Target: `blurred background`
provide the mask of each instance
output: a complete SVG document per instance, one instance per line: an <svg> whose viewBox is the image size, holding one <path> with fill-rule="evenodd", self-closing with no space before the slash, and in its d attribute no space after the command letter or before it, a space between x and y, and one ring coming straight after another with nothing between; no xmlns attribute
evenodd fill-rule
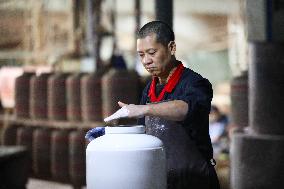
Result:
<svg viewBox="0 0 284 189"><path fill-rule="evenodd" d="M85 186L85 146L84 134L88 129L103 125L102 119L118 109L116 101L120 100L127 103L138 103L143 88L150 78L137 58L136 47L136 31L147 22L158 19L167 22L175 31L177 48L176 57L185 65L209 79L213 86L214 94L210 119L210 133L215 152L214 156L217 161L216 167L222 188L245 188L247 184L240 175L247 171L238 164L232 164L231 147L233 132L245 132L250 125L262 122L254 115L260 101L253 98L258 94L282 103L283 81L280 71L283 66L283 59L281 55L283 36L283 2L276 0L263 0L256 2L247 0L68 0L0 0L0 98L1 102L0 129L1 149L0 153L1 177L7 179L2 188L79 188ZM250 98L248 91L258 91L262 82L269 86L268 76L274 76L274 90L279 96L267 96L269 92L254 92ZM275 62L276 66L253 68L248 74L248 66L262 61L256 58L272 54L268 59L264 58L264 62ZM272 124L284 122L277 114L272 115L262 112L257 115L276 120ZM283 146L283 130L276 126L273 135L280 135L279 149ZM116 124L134 124L136 120L121 120ZM251 130L259 134L267 134L272 132L260 131L257 126ZM238 158L243 153L242 149L234 148ZM249 53L250 44L253 44L253 54ZM249 73L253 75L249 88ZM249 121L249 107L250 106L252 119ZM276 105L271 108L277 112ZM231 166L236 167L232 173ZM268 74L257 75L259 72ZM280 150L280 158L283 150Z"/></svg>
<svg viewBox="0 0 284 189"><path fill-rule="evenodd" d="M145 1L126 0L122 1L114 0L83 0L44 0L40 1L26 0L7 0L0 3L1 15L0 63L2 68L15 68L12 74L19 75L23 71L47 72L58 70L65 72L94 72L100 67L109 65L113 56L122 56L128 69L135 70L142 76L148 75L137 59L135 33L138 28L148 22L155 19L159 6L170 6L172 18L172 26L176 34L177 52L176 57L186 65L209 79L213 85L215 94L213 101L221 105L223 110L229 113L229 83L232 78L241 74L247 67L246 55L247 51L245 40L243 12L244 1L232 0L207 0L203 2L179 0L172 1L171 5L161 2L160 5L153 0ZM8 102L7 107L12 107L14 102Z"/></svg>

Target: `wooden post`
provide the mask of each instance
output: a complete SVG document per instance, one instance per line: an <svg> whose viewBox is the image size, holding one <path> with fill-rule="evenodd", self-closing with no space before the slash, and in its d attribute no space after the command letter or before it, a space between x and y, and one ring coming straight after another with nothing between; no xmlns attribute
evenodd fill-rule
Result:
<svg viewBox="0 0 284 189"><path fill-rule="evenodd" d="M156 20L158 20L162 21L166 23L172 28L173 28L173 0L155 0L155 8Z"/></svg>
<svg viewBox="0 0 284 189"><path fill-rule="evenodd" d="M141 18L141 1L139 0L135 0L135 8L134 12L135 16L135 22L136 26L135 26L134 45L134 52L136 52L136 38L137 32L138 32L140 28Z"/></svg>

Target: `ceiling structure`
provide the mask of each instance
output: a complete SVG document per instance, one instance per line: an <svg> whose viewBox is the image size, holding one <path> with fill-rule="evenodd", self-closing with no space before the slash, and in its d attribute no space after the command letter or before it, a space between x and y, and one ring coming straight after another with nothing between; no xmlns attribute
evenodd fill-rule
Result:
<svg viewBox="0 0 284 189"><path fill-rule="evenodd" d="M200 1L194 0L174 0L174 30L176 34L176 41L180 50L181 50L180 55L189 51L202 49L213 50L223 49L227 47L227 40L228 36L227 31L227 16L238 11L238 0L204 0ZM121 3L117 0L116 4L117 18L117 22L116 31L121 49L132 50L135 38L134 33L135 20L134 17L134 0L125 0ZM154 11L155 1L153 0L142 0L141 3L142 12L141 21L142 26L147 22L155 19ZM106 0L110 3L114 0Z"/></svg>

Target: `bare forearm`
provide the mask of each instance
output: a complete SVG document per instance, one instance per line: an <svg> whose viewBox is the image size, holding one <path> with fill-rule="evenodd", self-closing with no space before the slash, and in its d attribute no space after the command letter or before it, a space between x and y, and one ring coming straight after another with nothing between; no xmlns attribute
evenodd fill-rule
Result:
<svg viewBox="0 0 284 189"><path fill-rule="evenodd" d="M180 121L184 120L187 114L188 110L188 104L185 102L181 100L172 100L174 101L170 101L158 103L144 105L126 104L122 102L118 102L118 104L121 108L116 112L112 115L104 119L104 121L108 122L114 119L117 119L125 117L132 118L137 118L145 116L154 116L163 118L169 120L176 121Z"/></svg>
<svg viewBox="0 0 284 189"><path fill-rule="evenodd" d="M165 119L176 121L180 121L184 120L188 111L188 104L185 102L181 100L173 100L175 101L170 101L153 104L151 104L145 105L145 115L148 116L154 116L161 117Z"/></svg>

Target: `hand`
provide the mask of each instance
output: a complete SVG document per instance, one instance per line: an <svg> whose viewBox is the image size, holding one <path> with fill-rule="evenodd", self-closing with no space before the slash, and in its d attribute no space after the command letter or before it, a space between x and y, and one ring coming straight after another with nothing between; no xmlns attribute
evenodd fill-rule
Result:
<svg viewBox="0 0 284 189"><path fill-rule="evenodd" d="M104 119L105 122L107 122L111 121L115 119L123 118L127 117L128 118L139 118L145 116L146 109L146 105L140 105L130 104L126 104L124 103L119 101L118 104L121 108L113 114L110 116Z"/></svg>
<svg viewBox="0 0 284 189"><path fill-rule="evenodd" d="M105 128L103 127L96 127L90 130L86 133L85 138L86 139L90 141L94 140L94 139L104 135L105 133Z"/></svg>

